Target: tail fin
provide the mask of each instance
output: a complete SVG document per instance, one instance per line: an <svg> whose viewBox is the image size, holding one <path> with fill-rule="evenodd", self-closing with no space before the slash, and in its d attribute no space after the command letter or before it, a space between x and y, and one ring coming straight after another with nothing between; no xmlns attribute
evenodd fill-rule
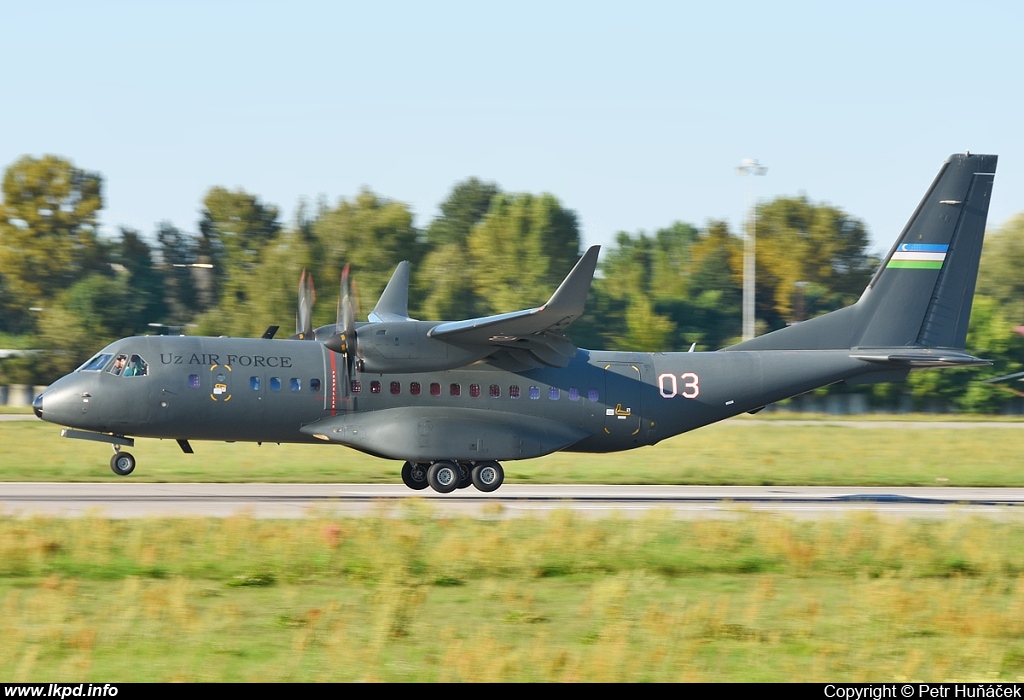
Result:
<svg viewBox="0 0 1024 700"><path fill-rule="evenodd" d="M728 350L884 348L964 348L997 159L994 155L955 154L945 162L897 241L856 304L730 347Z"/></svg>

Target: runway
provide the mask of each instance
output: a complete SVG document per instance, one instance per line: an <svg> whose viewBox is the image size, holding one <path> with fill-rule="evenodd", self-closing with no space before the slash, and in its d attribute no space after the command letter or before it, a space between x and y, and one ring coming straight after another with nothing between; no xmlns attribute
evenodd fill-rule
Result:
<svg viewBox="0 0 1024 700"><path fill-rule="evenodd" d="M444 517L464 516L478 518L538 517L561 508L592 517L638 517L660 508L679 518L734 517L744 512L770 512L798 518L824 518L865 511L886 517L939 518L974 515L1006 519L1024 517L1024 489L928 487L913 488L861 487L792 487L505 485L497 493L485 494L470 488L443 496L429 490L414 492L401 485L340 484L40 483L0 483L0 515L23 518L32 516L77 517L91 515L113 518L166 517L228 517L244 513L257 518L298 518L314 516L355 516L376 515L400 517L412 511Z"/></svg>

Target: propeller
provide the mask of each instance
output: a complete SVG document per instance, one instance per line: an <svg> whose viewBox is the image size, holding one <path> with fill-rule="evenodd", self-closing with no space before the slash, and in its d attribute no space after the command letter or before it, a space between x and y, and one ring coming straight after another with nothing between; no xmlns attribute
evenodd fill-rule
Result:
<svg viewBox="0 0 1024 700"><path fill-rule="evenodd" d="M312 310L316 298L313 280L304 267L301 275L298 290L298 309L296 317L296 334L295 339L304 340L311 340L315 338L312 325Z"/></svg>
<svg viewBox="0 0 1024 700"><path fill-rule="evenodd" d="M355 327L356 303L352 288L352 282L350 276L350 268L347 263L341 274L340 293L335 332L323 342L327 348L344 356L346 360L346 377L349 382L354 375L357 356L357 335Z"/></svg>

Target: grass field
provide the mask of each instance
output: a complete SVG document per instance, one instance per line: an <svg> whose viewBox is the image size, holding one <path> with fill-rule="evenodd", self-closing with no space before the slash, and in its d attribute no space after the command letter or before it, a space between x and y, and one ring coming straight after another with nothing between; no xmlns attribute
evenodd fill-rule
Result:
<svg viewBox="0 0 1024 700"><path fill-rule="evenodd" d="M559 453L538 459L505 463L507 483L567 483L760 485L789 484L811 485L1024 486L1024 471L1020 467L1020 455L1024 454L1024 429L977 426L965 421L959 428L929 427L914 423L864 428L857 423L829 425L781 423L777 420L734 419L676 437L652 447L606 455ZM196 455L184 455L173 441L140 439L133 450L139 466L128 479L135 481L310 482L400 483L398 462L370 457L335 445L292 445L195 442ZM58 426L34 421L0 422L0 481L118 481L107 467L111 449L104 444L60 438Z"/></svg>
<svg viewBox="0 0 1024 700"><path fill-rule="evenodd" d="M1024 522L961 519L923 523L879 519L869 515L801 523L767 515L739 514L734 520L679 521L660 511L640 520L580 518L562 511L541 519L475 521L434 517L423 502L412 504L402 518L260 520L238 517L221 520L0 520L0 681L398 681L1024 681Z"/></svg>
<svg viewBox="0 0 1024 700"><path fill-rule="evenodd" d="M906 521L859 514L810 522L738 510L732 519L680 521L659 510L640 518L583 518L566 511L539 518L473 520L438 516L425 501L414 500L399 518L217 519L0 519L0 681L704 681L1024 681L1024 518ZM565 454L505 464L509 482L1020 486L1024 428L817 425L744 418L712 426L649 448L606 456ZM196 455L183 455L173 441L140 440L133 451L139 459L136 481L399 482L397 464L338 447L195 443ZM109 447L62 438L53 424L0 421L0 481L123 481L107 468Z"/></svg>

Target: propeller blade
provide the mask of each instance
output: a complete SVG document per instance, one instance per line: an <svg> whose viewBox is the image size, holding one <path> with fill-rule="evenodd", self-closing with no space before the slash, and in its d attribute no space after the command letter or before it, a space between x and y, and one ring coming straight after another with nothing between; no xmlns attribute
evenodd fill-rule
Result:
<svg viewBox="0 0 1024 700"><path fill-rule="evenodd" d="M312 277L304 268L300 277L298 293L298 309L296 319L296 337L301 340L314 338L312 323L312 311L315 300L315 289Z"/></svg>
<svg viewBox="0 0 1024 700"><path fill-rule="evenodd" d="M339 305L339 313L338 324L341 331L347 333L354 332L355 314L354 297L352 293L352 288L350 276L350 266L346 264L343 270L341 278L341 293Z"/></svg>
<svg viewBox="0 0 1024 700"><path fill-rule="evenodd" d="M353 279L350 283L351 290L347 295L348 300L345 304L347 309L345 319L346 324L345 331L348 341L349 350L346 357L347 358L348 372L350 378L354 378L358 357L358 339L355 327L355 320L358 315L359 304L358 289Z"/></svg>
<svg viewBox="0 0 1024 700"><path fill-rule="evenodd" d="M342 354L345 358L344 395L348 395L355 373L357 358L357 335L355 327L356 309L356 299L350 274L350 267L347 263L342 272L340 286L340 292L335 329L335 333L324 341L324 345L330 350Z"/></svg>

